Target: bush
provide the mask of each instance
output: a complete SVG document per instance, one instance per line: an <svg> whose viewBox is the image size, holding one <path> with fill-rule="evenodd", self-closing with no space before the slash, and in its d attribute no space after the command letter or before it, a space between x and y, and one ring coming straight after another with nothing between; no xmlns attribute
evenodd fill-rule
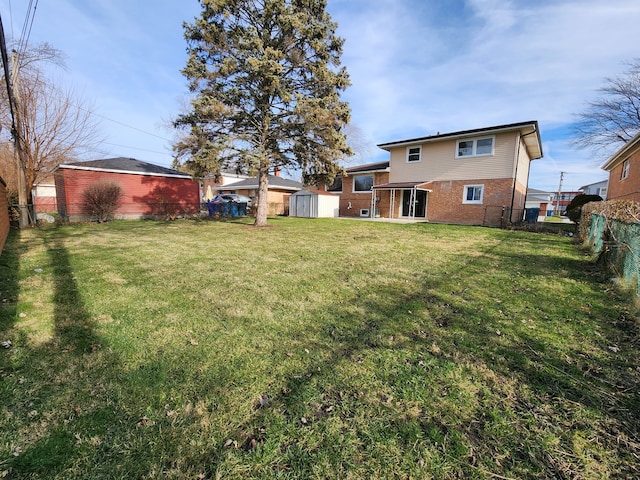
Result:
<svg viewBox="0 0 640 480"><path fill-rule="evenodd" d="M83 192L84 208L86 213L97 218L98 223L102 223L112 218L115 211L118 207L122 198L122 189L119 183L112 181L99 181L86 187Z"/></svg>
<svg viewBox="0 0 640 480"><path fill-rule="evenodd" d="M581 194L574 197L574 198L567 207L566 212L566 216L572 221L577 224L579 224L581 217L582 207L586 204L592 202L602 202L603 199L598 195L589 195Z"/></svg>

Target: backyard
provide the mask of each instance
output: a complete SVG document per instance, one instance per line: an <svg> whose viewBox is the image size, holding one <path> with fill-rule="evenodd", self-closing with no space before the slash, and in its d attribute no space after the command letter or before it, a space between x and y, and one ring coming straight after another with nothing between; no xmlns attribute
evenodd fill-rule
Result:
<svg viewBox="0 0 640 480"><path fill-rule="evenodd" d="M640 341L637 313L630 294L620 289L568 237L474 227L366 222L353 220L272 218L268 228L251 228L251 220L223 221L127 222L57 226L11 232L0 263L0 478L119 479L310 478L315 479L412 478L586 479L640 477Z"/></svg>

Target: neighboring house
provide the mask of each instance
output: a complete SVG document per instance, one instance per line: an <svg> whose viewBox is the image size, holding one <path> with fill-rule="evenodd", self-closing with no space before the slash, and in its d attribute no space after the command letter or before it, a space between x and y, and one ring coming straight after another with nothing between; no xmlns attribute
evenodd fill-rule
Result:
<svg viewBox="0 0 640 480"><path fill-rule="evenodd" d="M538 219L543 221L545 216L550 216L553 212L553 198L555 194L554 192L550 192L529 188L527 191L527 195L525 205L525 209L539 209Z"/></svg>
<svg viewBox="0 0 640 480"><path fill-rule="evenodd" d="M343 179L343 197L350 187L351 199L341 201L341 215L361 216L368 197L369 215L393 218L412 218L444 223L499 226L505 222L522 221L531 160L542 158L542 145L537 121L525 122L456 132L384 143L377 146L389 152L388 181L376 179L376 174L385 174L376 167L365 166L367 170L360 172L349 172L349 177ZM345 202L352 202L347 214L342 208Z"/></svg>
<svg viewBox="0 0 640 480"><path fill-rule="evenodd" d="M37 213L51 213L57 211L57 207L55 183L54 176L50 175L42 181L37 184L32 190L32 197L36 214Z"/></svg>
<svg viewBox="0 0 640 480"><path fill-rule="evenodd" d="M588 195L596 195L600 196L603 200L607 200L608 180L602 180L602 181L582 186L579 189L583 194Z"/></svg>
<svg viewBox="0 0 640 480"><path fill-rule="evenodd" d="M583 193L582 191L561 191L559 192L554 192L552 197L553 209L554 213L559 214L564 214L568 206L575 197Z"/></svg>
<svg viewBox="0 0 640 480"><path fill-rule="evenodd" d="M210 200L216 194L216 188L243 180L251 178L249 175L240 174L226 170L224 170L217 176L210 174L201 180L201 193L202 195L201 200L204 202Z"/></svg>
<svg viewBox="0 0 640 480"><path fill-rule="evenodd" d="M601 168L609 172L607 200L632 200L640 203L640 133L636 135L611 157Z"/></svg>
<svg viewBox="0 0 640 480"><path fill-rule="evenodd" d="M289 211L289 197L294 193L303 189L303 184L299 182L281 177L278 171L276 175L269 175L268 180L268 216L281 215L288 215ZM215 187L216 193L235 193L247 196L253 200L255 206L257 199L259 186L257 177L251 177L228 184Z"/></svg>
<svg viewBox="0 0 640 480"><path fill-rule="evenodd" d="M90 185L103 181L113 181L121 185L123 194L120 204L115 213L116 218L130 219L172 217L176 215L197 213L200 209L200 184L190 176L175 170L133 159L120 157L107 159L61 164L54 172L58 210L62 217L71 221L83 220L89 218L84 207L83 192Z"/></svg>

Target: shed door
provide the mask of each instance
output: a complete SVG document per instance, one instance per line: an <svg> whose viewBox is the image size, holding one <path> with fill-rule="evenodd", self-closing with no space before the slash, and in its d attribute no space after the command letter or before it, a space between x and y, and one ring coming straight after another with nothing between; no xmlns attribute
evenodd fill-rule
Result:
<svg viewBox="0 0 640 480"><path fill-rule="evenodd" d="M310 207L310 195L303 195L297 196L296 209L296 216L301 217L308 218L311 216Z"/></svg>

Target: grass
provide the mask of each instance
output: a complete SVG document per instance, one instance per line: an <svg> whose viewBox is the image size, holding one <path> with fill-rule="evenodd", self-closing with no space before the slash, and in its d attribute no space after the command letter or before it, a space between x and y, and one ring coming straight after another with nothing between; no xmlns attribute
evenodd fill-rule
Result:
<svg viewBox="0 0 640 480"><path fill-rule="evenodd" d="M0 340L12 344L0 350L0 478L120 479L307 478L359 479L364 478L638 478L640 447L639 401L640 361L638 329L629 297L601 278L592 262L565 237L482 228L421 224L405 225L352 221L277 218L268 228L254 229L245 222L122 222L53 227L12 233L0 259Z"/></svg>

